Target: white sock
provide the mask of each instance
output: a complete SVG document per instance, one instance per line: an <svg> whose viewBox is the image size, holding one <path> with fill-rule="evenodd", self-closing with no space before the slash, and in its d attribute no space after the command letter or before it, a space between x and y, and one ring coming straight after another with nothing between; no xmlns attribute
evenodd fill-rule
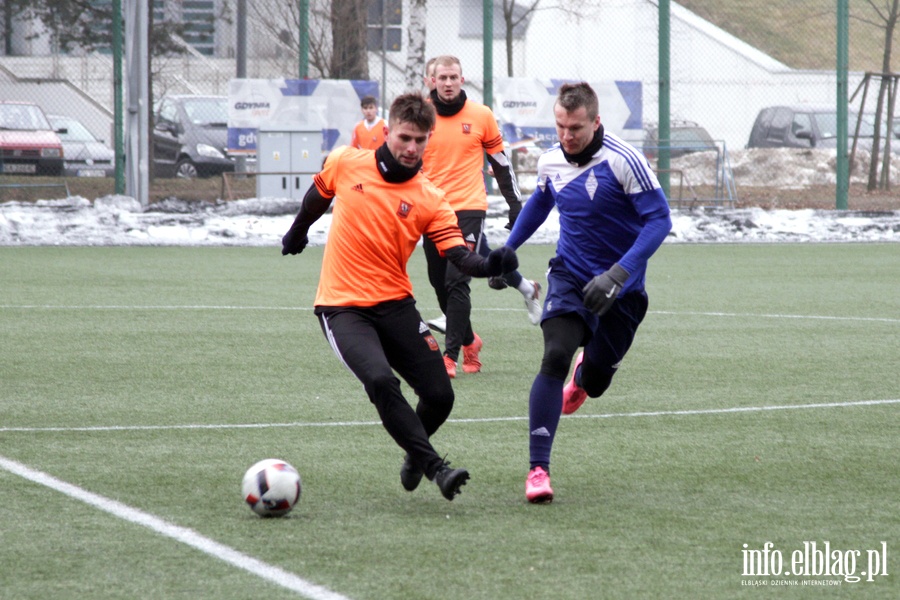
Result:
<svg viewBox="0 0 900 600"><path fill-rule="evenodd" d="M517 289L518 289L523 296L527 299L533 298L535 290L534 286L532 281L522 278L522 279Z"/></svg>

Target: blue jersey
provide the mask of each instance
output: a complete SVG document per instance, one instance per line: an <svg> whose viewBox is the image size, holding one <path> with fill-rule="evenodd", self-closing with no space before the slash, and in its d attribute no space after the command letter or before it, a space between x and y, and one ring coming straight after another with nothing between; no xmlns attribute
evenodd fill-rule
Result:
<svg viewBox="0 0 900 600"><path fill-rule="evenodd" d="M560 227L557 252L566 269L585 282L604 272L616 262L630 274L622 293L644 289L647 261L662 243L672 227L668 202L653 171L645 158L638 150L614 134L605 132L602 146L583 167L567 162L558 144L543 154L538 161L537 186L518 218L507 242L514 249L524 243L545 220L555 205L558 211Z"/></svg>

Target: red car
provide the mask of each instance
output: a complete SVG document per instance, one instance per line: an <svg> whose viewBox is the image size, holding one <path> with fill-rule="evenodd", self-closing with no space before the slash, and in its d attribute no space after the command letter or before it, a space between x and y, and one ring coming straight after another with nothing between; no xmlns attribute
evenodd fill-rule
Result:
<svg viewBox="0 0 900 600"><path fill-rule="evenodd" d="M0 174L17 174L59 176L63 173L63 149L61 141L40 107L32 103L23 102L1 101L0 106Z"/></svg>

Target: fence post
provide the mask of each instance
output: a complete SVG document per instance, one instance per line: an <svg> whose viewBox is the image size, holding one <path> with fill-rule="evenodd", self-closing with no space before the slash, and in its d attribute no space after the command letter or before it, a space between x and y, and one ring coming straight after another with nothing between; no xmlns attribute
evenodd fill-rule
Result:
<svg viewBox="0 0 900 600"><path fill-rule="evenodd" d="M117 195L125 194L125 156L123 134L123 100L122 69L123 41L122 30L123 24L121 0L113 0L112 32L113 52L113 83L114 105L114 164L115 168L114 175L115 179L114 190Z"/></svg>
<svg viewBox="0 0 900 600"><path fill-rule="evenodd" d="M658 7L659 12L658 57L659 83L658 126L657 137L659 148L657 162L660 184L667 198L670 192L670 112L670 4L669 0L660 0Z"/></svg>
<svg viewBox="0 0 900 600"><path fill-rule="evenodd" d="M299 17L300 21L299 34L299 62L298 77L301 79L307 79L309 75L309 0L299 0Z"/></svg>
<svg viewBox="0 0 900 600"><path fill-rule="evenodd" d="M837 81L837 152L836 175L836 209L845 211L848 207L849 177L849 162L847 154L848 128L848 81L849 43L849 7L848 0L837 0L837 55L836 59ZM860 116L862 115L864 106L860 108Z"/></svg>
<svg viewBox="0 0 900 600"><path fill-rule="evenodd" d="M493 0L483 0L483 100L484 104L493 110ZM485 176L486 190L488 194L493 193L493 185L492 178ZM483 171L486 173L488 169L487 159L485 157Z"/></svg>
<svg viewBox="0 0 900 600"><path fill-rule="evenodd" d="M129 28L126 51L127 93L127 115L126 138L128 147L126 157L126 192L139 201L142 207L146 208L149 203L149 121L150 104L149 83L149 33L148 29L149 15L149 0L137 0L126 4L125 24Z"/></svg>

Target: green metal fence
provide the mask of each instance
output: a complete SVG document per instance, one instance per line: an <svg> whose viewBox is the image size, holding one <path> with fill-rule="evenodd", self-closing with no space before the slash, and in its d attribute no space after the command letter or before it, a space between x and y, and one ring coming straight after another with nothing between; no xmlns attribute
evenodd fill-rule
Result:
<svg viewBox="0 0 900 600"><path fill-rule="evenodd" d="M722 170L722 164L747 163L772 148L747 148L757 115L769 106L812 107L839 112L835 131L807 132L792 122L794 136L780 143L806 153L811 161L834 162L833 173L816 184L833 187L840 209L840 166L854 153L848 186L900 186L900 166L884 143L900 131L893 109L897 80L884 49L890 15L876 12L870 3L841 0L659 0L541 0L537 2L472 0L259 0L238 4L243 0L149 1L153 31L149 61L152 111L167 96L227 96L241 56L245 78L267 80L310 78L368 79L377 83L382 105L409 88L422 89L421 70L427 57L449 53L461 58L467 94L476 101L489 101L502 124L553 127L552 115L503 104L515 82L536 82L550 89L559 80L587 80L601 89L601 116L607 126L643 149L650 129L657 131L655 144L663 149L654 159L673 196L686 177L696 196L731 202L744 188L760 185L804 185L809 182L791 180L791 172L770 173L764 182ZM6 2L7 22L0 60L0 99L34 103L46 113L79 121L85 130L108 148L114 149L116 123L124 123L122 106L117 109L112 40L95 48L62 47L58 32L26 9ZM151 200L170 194L215 199L217 186L198 180L173 181L172 172L150 164ZM66 171L61 176L77 194L86 178L109 172L100 158L82 150L65 150ZM718 158L702 162L691 152L665 152L687 126L701 128L716 142ZM3 150L0 185L32 184L45 173L25 173L13 151ZM855 115L881 133L876 155L870 141L856 137ZM256 194L252 181L233 189L239 196ZM358 49L341 63L335 49ZM839 134L848 136L847 148L837 152ZM0 188L0 201L13 197L9 187ZM846 54L846 81L839 68L842 52ZM151 132L157 133L158 115L151 115ZM97 19L96 28L109 27L110 20ZM219 179L215 170L197 172ZM214 148L227 157L227 147ZM848 19L838 19L843 7ZM239 170L249 166L235 161Z"/></svg>

